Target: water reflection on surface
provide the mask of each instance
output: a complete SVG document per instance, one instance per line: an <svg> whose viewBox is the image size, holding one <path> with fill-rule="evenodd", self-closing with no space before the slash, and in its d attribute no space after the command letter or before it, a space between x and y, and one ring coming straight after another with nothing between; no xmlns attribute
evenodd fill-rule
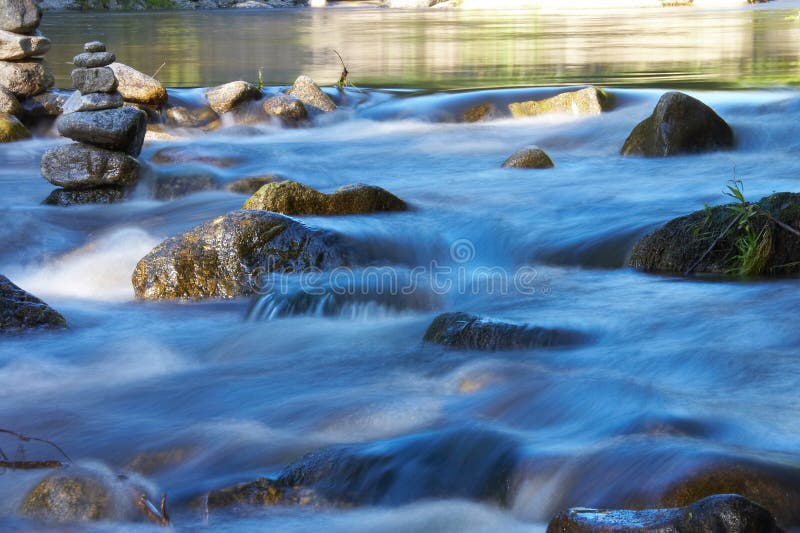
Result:
<svg viewBox="0 0 800 533"><path fill-rule="evenodd" d="M345 58L354 83L361 86L454 88L582 83L610 85L705 86L723 87L797 84L800 80L800 24L787 19L788 10L749 8L707 11L671 8L620 11L594 10L548 13L535 10L505 11L406 11L369 8L317 9L135 13L47 13L41 29L55 43L49 55L59 87L69 87L70 60L86 39L103 39L122 61L150 74L160 70L157 78L169 87L209 86L236 79L256 80L258 69L263 67L265 83L288 84L302 71L327 85L337 81L341 67L331 49L338 49Z"/></svg>

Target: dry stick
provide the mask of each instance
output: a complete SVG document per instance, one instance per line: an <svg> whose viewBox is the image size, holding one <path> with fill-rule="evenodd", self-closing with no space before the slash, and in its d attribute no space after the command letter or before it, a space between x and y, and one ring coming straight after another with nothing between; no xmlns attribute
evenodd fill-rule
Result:
<svg viewBox="0 0 800 533"><path fill-rule="evenodd" d="M337 85L341 88L342 86L346 86L347 82L347 77L349 73L344 62L342 57L337 50L333 49L332 50L339 58L343 68L339 81Z"/></svg>
<svg viewBox="0 0 800 533"><path fill-rule="evenodd" d="M688 276L705 258L713 249L716 245L733 226L744 215L740 213L735 217L731 221L725 229L717 237L711 244L697 261L684 272L684 276Z"/></svg>
<svg viewBox="0 0 800 533"><path fill-rule="evenodd" d="M56 461L8 461L4 460L0 462L0 469L8 469L27 470L40 469L63 468L63 463Z"/></svg>
<svg viewBox="0 0 800 533"><path fill-rule="evenodd" d="M33 437L26 436L14 431L6 429L0 428L0 433L4 433L12 435L16 437L20 440L24 442L28 442L32 441L39 442L47 444L51 446L61 453L70 463L72 462L71 458L66 454L63 449L53 442L49 440Z"/></svg>
<svg viewBox="0 0 800 533"><path fill-rule="evenodd" d="M162 69L166 64L166 62L163 62L161 65L155 72L155 73L150 77L155 78L157 75Z"/></svg>
<svg viewBox="0 0 800 533"><path fill-rule="evenodd" d="M170 522L166 507L166 493L163 494L161 499L160 508L157 508L144 493L140 493L135 500L136 505L152 523L160 525L164 527L168 526Z"/></svg>
<svg viewBox="0 0 800 533"><path fill-rule="evenodd" d="M776 218L768 212L764 211L765 214L773 221L781 227L799 237L800 237L800 232L794 228L784 223Z"/></svg>

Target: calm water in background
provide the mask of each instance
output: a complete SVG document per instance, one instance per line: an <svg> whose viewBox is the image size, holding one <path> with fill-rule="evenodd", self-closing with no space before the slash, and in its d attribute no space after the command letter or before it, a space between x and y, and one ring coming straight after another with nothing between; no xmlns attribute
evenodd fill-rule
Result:
<svg viewBox="0 0 800 533"><path fill-rule="evenodd" d="M66 87L67 61L86 39L100 38L125 62L158 76L169 87L208 86L238 78L253 79L260 65L269 84L288 84L302 71L325 83L339 76L331 45L345 53L354 83L382 88L419 87L420 91L351 90L341 112L307 129L287 130L264 124L259 135L242 137L220 132L145 146L143 161L167 145L234 156L239 162L230 168L174 164L169 171L201 171L225 180L276 172L327 192L356 181L384 186L414 206L412 213L302 219L372 244L399 273L436 261L456 272L490 266L513 272L534 268L533 290L499 295L453 289L441 295L421 286L417 298L354 300L327 313L320 307L281 317L290 299L282 295L207 303L142 303L134 301L129 277L137 261L163 239L240 206L245 197L212 191L165 203L148 199L145 190L131 203L63 209L39 205L52 188L38 173L41 152L62 141L50 138L0 146L0 271L64 313L71 331L3 340L0 344L0 426L55 440L75 459L120 473L142 451L185 450L185 460L145 477L154 493L169 492L176 529L236 531L541 531L554 512L570 506L615 506L652 501L675 480L720 458L763 461L793 474L800 466L798 281L720 282L646 275L624 267L635 239L673 217L726 200L721 192L735 171L753 200L773 191L800 191L800 94L797 90L800 27L775 10L647 11L613 20L592 11L568 15L429 13L341 10L78 15L48 15L43 30L55 43L49 58ZM388 456L380 471L392 476L372 491L374 505L352 510L267 509L205 517L192 503L208 490L275 473L305 453L338 444L371 445ZM617 154L630 129L650 112L666 86L715 88L690 93L710 104L735 128L739 146L732 152L660 160L624 159ZM435 314L453 310L586 332L589 344L565 350L499 353L451 352L420 341ZM468 124L451 122L465 108L483 102L505 103L553 94L552 88L439 91L434 88L561 84L572 80L613 86L617 108L596 118L558 116ZM510 449L517 458L509 508L471 500L462 490L471 480L491 473L493 452ZM0 474L0 528L31 527L17 512L25 492L42 474ZM557 164L542 173L499 169L508 154L531 143L543 147ZM198 91L174 88L172 96L196 100ZM29 456L47 457L47 448L28 447ZM17 443L5 439L0 447L13 453ZM440 458L431 462L409 460L428 454ZM749 90L721 90L742 83Z"/></svg>

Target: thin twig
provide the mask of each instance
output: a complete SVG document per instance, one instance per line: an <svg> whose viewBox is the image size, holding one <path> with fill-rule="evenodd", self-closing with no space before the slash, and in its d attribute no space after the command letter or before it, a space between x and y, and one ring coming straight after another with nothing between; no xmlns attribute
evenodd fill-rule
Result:
<svg viewBox="0 0 800 533"><path fill-rule="evenodd" d="M161 65L155 72L155 73L150 77L155 78L157 75L163 68L166 64L166 62L163 62Z"/></svg>
<svg viewBox="0 0 800 533"><path fill-rule="evenodd" d="M772 215L768 211L763 211L769 218L782 228L790 232L799 237L800 237L800 231L779 220Z"/></svg>
<svg viewBox="0 0 800 533"><path fill-rule="evenodd" d="M33 437L26 436L14 431L0 428L0 433L4 433L9 434L16 437L20 440L24 442L29 442L33 441L47 444L51 446L59 452L71 463L72 461L71 459L62 448L50 440Z"/></svg>
<svg viewBox="0 0 800 533"><path fill-rule="evenodd" d="M59 461L8 461L4 460L0 462L0 469L8 469L27 470L40 469L63 468L64 464Z"/></svg>
<svg viewBox="0 0 800 533"><path fill-rule="evenodd" d="M152 523L165 527L169 525L170 519L166 507L166 493L163 493L160 504L160 508L157 508L149 499L146 494L140 493L135 500L135 504Z"/></svg>
<svg viewBox="0 0 800 533"><path fill-rule="evenodd" d="M684 276L688 276L706 257L713 249L716 245L724 236L741 218L743 214L740 213L732 219L726 228L717 237L711 244L697 261L684 272Z"/></svg>

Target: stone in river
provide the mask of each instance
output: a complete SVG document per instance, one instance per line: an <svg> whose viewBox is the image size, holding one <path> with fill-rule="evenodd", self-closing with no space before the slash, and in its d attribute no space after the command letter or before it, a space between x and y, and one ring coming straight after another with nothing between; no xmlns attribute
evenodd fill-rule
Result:
<svg viewBox="0 0 800 533"><path fill-rule="evenodd" d="M42 157L41 166L42 175L52 184L67 189L86 189L103 186L126 187L136 183L140 174L140 165L136 159L122 152L112 151L89 145L79 143L61 146L47 150Z"/></svg>
<svg viewBox="0 0 800 533"><path fill-rule="evenodd" d="M107 66L115 62L116 58L114 54L109 52L99 52L91 53L85 52L75 56L73 59L74 66L78 68L94 68Z"/></svg>
<svg viewBox="0 0 800 533"><path fill-rule="evenodd" d="M83 111L95 111L107 109L114 109L124 106L124 101L120 93L116 92L108 93L95 93L81 94L80 91L75 91L64 104L63 109L64 114Z"/></svg>
<svg viewBox="0 0 800 533"><path fill-rule="evenodd" d="M56 123L57 129L61 135L80 142L84 142L113 150L123 151L133 156L139 156L146 131L147 122L146 115L143 111L130 107L125 106L120 108L86 112L75 112L60 116Z"/></svg>
<svg viewBox="0 0 800 533"><path fill-rule="evenodd" d="M25 119L45 117L56 117L63 113L63 108L66 102L67 98L63 93L59 93L51 90L49 90L39 94L26 98L21 102L23 110L22 112Z"/></svg>
<svg viewBox="0 0 800 533"><path fill-rule="evenodd" d="M260 98L262 94L258 87L250 83L240 80L238 81L230 82L207 90L205 94L211 108L217 113L221 114L230 111L244 102Z"/></svg>
<svg viewBox="0 0 800 533"><path fill-rule="evenodd" d="M513 103L509 105L509 110L515 118L535 116L547 113L562 113L578 115L596 115L611 108L613 104L613 98L606 92L595 87L588 87L575 91L571 91L559 94L553 97L537 100Z"/></svg>
<svg viewBox="0 0 800 533"><path fill-rule="evenodd" d="M5 143L28 139L31 138L31 133L15 116L0 112L0 143Z"/></svg>
<svg viewBox="0 0 800 533"><path fill-rule="evenodd" d="M36 35L21 35L11 32L0 30L0 60L18 60L43 55L50 49L50 40L37 33Z"/></svg>
<svg viewBox="0 0 800 533"><path fill-rule="evenodd" d="M295 97L284 94L277 94L265 100L262 106L264 111L269 115L279 118L284 124L288 125L295 126L307 119L307 112L303 103Z"/></svg>
<svg viewBox="0 0 800 533"><path fill-rule="evenodd" d="M316 112L330 112L336 110L336 106L331 98L320 89L313 79L305 75L301 75L296 80L287 94L296 97L303 103L306 108Z"/></svg>
<svg viewBox="0 0 800 533"><path fill-rule="evenodd" d="M47 64L41 59L32 58L24 61L0 61L0 79L5 87L17 97L26 97L36 95L45 91L54 85L54 78Z"/></svg>
<svg viewBox="0 0 800 533"><path fill-rule="evenodd" d="M97 68L77 68L72 70L71 77L74 87L83 94L96 93L110 93L115 91L119 85L113 70L108 67L99 67Z"/></svg>
<svg viewBox="0 0 800 533"><path fill-rule="evenodd" d="M17 97L2 85L0 85L0 113L6 113L12 115L18 115L22 112L22 107Z"/></svg>
<svg viewBox="0 0 800 533"><path fill-rule="evenodd" d="M51 205L64 207L76 205L93 204L108 204L120 202L126 199L128 191L113 187L100 187L96 188L81 190L68 190L61 188L53 190L43 202L46 205Z"/></svg>
<svg viewBox="0 0 800 533"><path fill-rule="evenodd" d="M105 52L106 48L105 44L99 41L92 41L84 44L84 52L90 53Z"/></svg>
<svg viewBox="0 0 800 533"><path fill-rule="evenodd" d="M119 62L115 62L110 65L118 81L118 90L126 101L150 106L158 108L167 102L167 93L163 86L155 79L129 66Z"/></svg>
<svg viewBox="0 0 800 533"><path fill-rule="evenodd" d="M39 299L23 290L4 276L0 275L0 334L13 334L28 330L40 328L47 329L58 329L67 327L66 321L63 316Z"/></svg>
<svg viewBox="0 0 800 533"><path fill-rule="evenodd" d="M551 168L555 166L549 156L539 148L533 147L518 151L513 154L503 162L502 167L507 168L542 169Z"/></svg>
<svg viewBox="0 0 800 533"><path fill-rule="evenodd" d="M41 20L42 15L41 10L35 0L0 0L0 30L24 34L33 32L38 26Z"/></svg>

